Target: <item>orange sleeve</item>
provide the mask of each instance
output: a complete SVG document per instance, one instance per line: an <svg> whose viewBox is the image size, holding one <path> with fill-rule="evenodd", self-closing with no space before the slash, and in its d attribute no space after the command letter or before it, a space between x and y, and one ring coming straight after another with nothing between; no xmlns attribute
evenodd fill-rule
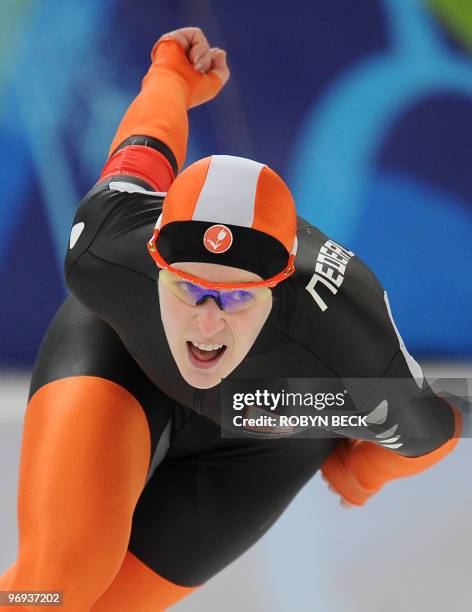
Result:
<svg viewBox="0 0 472 612"><path fill-rule="evenodd" d="M418 457L407 457L368 441L348 439L342 440L324 462L321 469L324 476L335 490L348 501L355 505L364 505L367 500L381 489L383 485L392 480L413 475L421 472L436 464L454 450L463 427L462 415L456 407L450 406L454 413L455 429L453 437L434 451Z"/></svg>
<svg viewBox="0 0 472 612"><path fill-rule="evenodd" d="M57 380L44 386L31 397L25 415L20 462L18 504L19 549L16 563L0 581L2 590L64 591L64 612L86 612L105 591L119 571L128 547L133 512L145 482L150 458L150 435L144 411L135 398L119 385L99 377L79 376ZM18 606L10 609L37 609L33 607Z"/></svg>
<svg viewBox="0 0 472 612"><path fill-rule="evenodd" d="M184 164L188 138L188 123L187 110L211 99L217 95L223 85L218 76L213 73L203 74L193 68L183 48L177 41L169 39L161 39L154 45L151 55L152 63L142 82L141 91L129 107L114 137L109 150L109 156L126 139L134 135L145 135L159 140L169 147L175 156L179 171Z"/></svg>

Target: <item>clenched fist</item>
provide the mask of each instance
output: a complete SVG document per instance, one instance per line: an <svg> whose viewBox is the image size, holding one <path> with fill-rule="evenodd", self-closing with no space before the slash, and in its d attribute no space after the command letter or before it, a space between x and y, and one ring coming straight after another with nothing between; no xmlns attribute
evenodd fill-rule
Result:
<svg viewBox="0 0 472 612"><path fill-rule="evenodd" d="M226 52L218 47L210 47L207 39L201 29L197 27L185 27L172 31L161 36L157 43L170 38L178 41L185 51L189 61L195 69L204 74L216 74L220 79L224 86L230 77L230 72L226 60Z"/></svg>
<svg viewBox="0 0 472 612"><path fill-rule="evenodd" d="M323 473L324 472L320 472L322 478L327 485L330 491L336 495L340 495L340 504L343 508L348 509L355 507L355 506L339 494L326 477Z"/></svg>

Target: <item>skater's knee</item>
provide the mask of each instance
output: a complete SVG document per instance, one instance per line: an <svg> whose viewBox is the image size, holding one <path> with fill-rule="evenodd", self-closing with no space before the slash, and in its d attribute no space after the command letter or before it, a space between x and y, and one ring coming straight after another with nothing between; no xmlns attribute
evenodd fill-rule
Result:
<svg viewBox="0 0 472 612"><path fill-rule="evenodd" d="M125 541L121 546L72 546L56 541L50 541L48 545L24 546L20 548L19 554L16 562L9 572L9 578L4 586L9 590L20 590L59 591L63 593L64 603L63 609L68 612L83 612L89 609L108 587L118 572L126 552L126 545Z"/></svg>

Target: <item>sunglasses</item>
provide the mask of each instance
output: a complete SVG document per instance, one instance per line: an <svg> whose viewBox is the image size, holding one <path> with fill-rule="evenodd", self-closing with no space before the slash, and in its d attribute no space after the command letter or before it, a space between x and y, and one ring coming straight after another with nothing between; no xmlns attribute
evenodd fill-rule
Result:
<svg viewBox="0 0 472 612"><path fill-rule="evenodd" d="M204 302L207 298L213 298L220 309L229 313L234 313L246 310L254 306L263 302L271 296L271 289L266 286L238 287L225 290L206 287L184 278L165 269L161 269L159 273L159 279L170 292L183 302L191 306L197 306Z"/></svg>

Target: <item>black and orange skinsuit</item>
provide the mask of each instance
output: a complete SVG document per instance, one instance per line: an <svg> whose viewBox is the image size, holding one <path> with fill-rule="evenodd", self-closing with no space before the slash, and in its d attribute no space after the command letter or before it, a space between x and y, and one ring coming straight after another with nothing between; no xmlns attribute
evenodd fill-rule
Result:
<svg viewBox="0 0 472 612"><path fill-rule="evenodd" d="M456 409L434 395L402 343L391 318L385 292L376 277L357 256L350 254L341 285L335 294L321 281L312 284L316 263L323 252L332 263L349 252L299 217L297 272L277 288L272 312L245 360L237 368L240 377L367 377L380 382L393 378L403 379L405 388L386 398L373 392L375 421L362 440L344 436L319 438L285 437L270 439L222 437L215 415L218 389L199 390L186 384L172 358L161 323L156 282L158 270L145 249L162 206L163 195L184 163L188 133L187 110L214 97L222 86L216 75L196 72L178 43L167 39L154 47L151 64L140 93L128 109L110 148L110 155L98 182L79 204L64 267L70 294L55 316L42 343L33 374L24 424L20 464L18 508L19 546L17 560L0 579L0 590L62 591L67 612L153 612L169 608L239 556L270 528L301 488L321 468L333 487L353 504L362 505L389 480L414 474L435 464L453 450L461 430L461 416ZM421 399L411 408L411 396ZM7 609L36 609L18 605Z"/></svg>

